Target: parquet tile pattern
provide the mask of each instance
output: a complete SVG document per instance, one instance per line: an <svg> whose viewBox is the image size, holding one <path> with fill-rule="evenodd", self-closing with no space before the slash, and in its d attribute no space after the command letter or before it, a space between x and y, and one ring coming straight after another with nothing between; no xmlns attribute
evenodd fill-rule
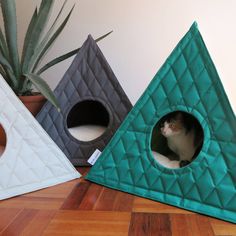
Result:
<svg viewBox="0 0 236 236"><path fill-rule="evenodd" d="M12 236L25 235L33 236L42 235L56 235L107 236L129 235L130 236L191 236L231 236L236 235L236 225L209 217L183 210L174 207L149 200L118 191L113 190L87 181L81 178L63 184L6 200L0 201L0 235ZM80 173L85 175L90 167L82 167L78 169Z"/></svg>

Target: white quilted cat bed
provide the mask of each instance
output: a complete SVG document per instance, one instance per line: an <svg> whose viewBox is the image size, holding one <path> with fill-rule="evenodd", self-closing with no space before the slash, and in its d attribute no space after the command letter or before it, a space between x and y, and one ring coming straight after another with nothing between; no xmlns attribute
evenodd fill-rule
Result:
<svg viewBox="0 0 236 236"><path fill-rule="evenodd" d="M7 135L7 144L5 149L0 158L0 200L51 186L71 180L80 177L80 175L72 165L64 154L52 140L45 131L26 108L20 101L5 81L0 74L0 121ZM2 152L4 148L0 148L0 152Z"/></svg>
<svg viewBox="0 0 236 236"><path fill-rule="evenodd" d="M90 141L95 139L99 137L105 132L106 128L107 127L95 125L82 125L84 126L80 126L69 128L68 129L68 130L72 136L78 140L83 141Z"/></svg>

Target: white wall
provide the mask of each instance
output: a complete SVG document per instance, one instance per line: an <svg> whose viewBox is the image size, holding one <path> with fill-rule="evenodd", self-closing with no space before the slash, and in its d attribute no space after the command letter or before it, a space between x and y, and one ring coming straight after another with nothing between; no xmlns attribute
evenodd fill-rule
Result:
<svg viewBox="0 0 236 236"><path fill-rule="evenodd" d="M115 31L111 35L99 43L99 45L120 82L133 104L135 103L172 50L181 38L188 30L195 19L198 22L199 28L212 57L234 110L236 112L236 81L235 77L236 59L236 13L235 15L236 4L236 0L125 0L69 0L67 10L76 2L76 6L68 25L44 61L45 62L54 57L80 46L90 32L94 38L95 38L111 30ZM18 16L20 20L19 25L19 37L21 45L27 21L33 10L34 5L41 0L17 0ZM69 59L44 73L43 76L48 82L53 89L63 75L73 59ZM55 10L59 8L63 1L61 0L56 0Z"/></svg>

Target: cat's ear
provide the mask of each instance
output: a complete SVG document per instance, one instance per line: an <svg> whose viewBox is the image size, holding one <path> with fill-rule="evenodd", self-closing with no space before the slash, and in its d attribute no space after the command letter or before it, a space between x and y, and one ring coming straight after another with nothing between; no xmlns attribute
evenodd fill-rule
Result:
<svg viewBox="0 0 236 236"><path fill-rule="evenodd" d="M183 115L182 112L178 111L176 114L176 119L178 120L182 120L183 119Z"/></svg>

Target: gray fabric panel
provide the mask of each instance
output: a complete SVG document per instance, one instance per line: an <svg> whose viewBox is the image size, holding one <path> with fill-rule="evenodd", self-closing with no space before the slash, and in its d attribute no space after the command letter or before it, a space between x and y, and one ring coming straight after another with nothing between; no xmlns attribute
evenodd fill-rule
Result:
<svg viewBox="0 0 236 236"><path fill-rule="evenodd" d="M75 166L88 166L87 160L96 149L103 150L132 107L132 105L122 88L106 60L93 38L89 35L87 39L79 51L69 68L56 88L54 93L58 100L61 108L60 114L51 103L47 102L45 104L36 117L37 120ZM88 142L79 141L70 134L67 128L67 118L69 113L73 107L80 102L88 100L93 101L97 101L105 107L109 115L109 123L105 132L98 138ZM91 116L88 116L88 118L95 115L91 110ZM72 117L70 117L72 124L73 122ZM101 115L100 119L103 119Z"/></svg>

